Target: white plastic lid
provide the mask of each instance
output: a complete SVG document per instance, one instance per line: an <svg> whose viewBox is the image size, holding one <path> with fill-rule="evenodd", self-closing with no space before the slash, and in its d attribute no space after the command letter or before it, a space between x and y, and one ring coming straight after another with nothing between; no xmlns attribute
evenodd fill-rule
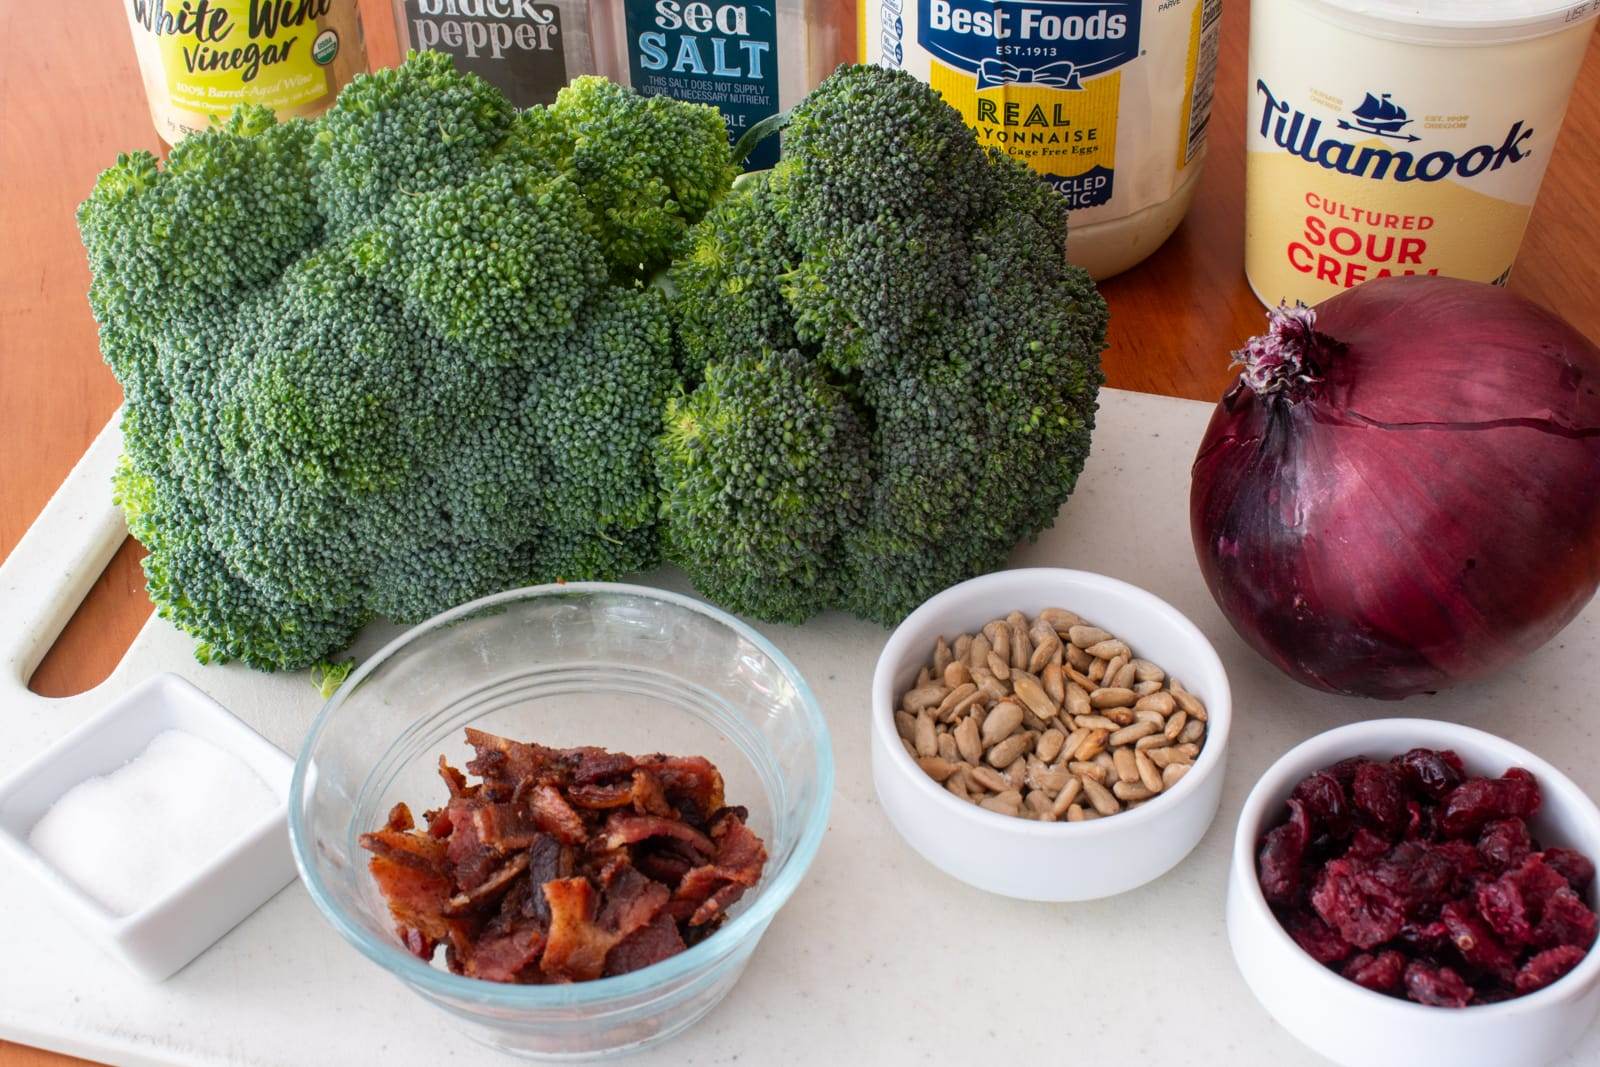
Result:
<svg viewBox="0 0 1600 1067"><path fill-rule="evenodd" d="M1305 0L1331 17L1377 35L1427 43L1489 44L1541 36L1592 22L1600 10L1600 0Z"/></svg>

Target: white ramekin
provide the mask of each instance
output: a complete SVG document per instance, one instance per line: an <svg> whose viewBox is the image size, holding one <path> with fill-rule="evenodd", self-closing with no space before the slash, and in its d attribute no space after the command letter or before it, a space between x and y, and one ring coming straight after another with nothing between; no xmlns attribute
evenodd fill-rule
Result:
<svg viewBox="0 0 1600 1067"><path fill-rule="evenodd" d="M892 634L880 656L873 679L871 737L873 778L879 801L894 827L916 851L941 870L975 887L1006 896L1039 901L1085 901L1124 892L1155 879L1177 865L1198 844L1217 811L1224 774L1232 711L1229 684L1218 655L1198 628L1174 608L1148 592L1113 578L1070 569L1038 568L996 572L956 585L919 606ZM898 697L928 661L937 638L978 631L986 622L1016 610L1031 616L1049 606L1068 609L1125 640L1138 656L1154 662L1204 701L1208 714L1207 738L1193 768L1169 791L1137 809L1094 821L1044 823L992 813L953 796L920 769L901 745L892 720Z"/></svg>
<svg viewBox="0 0 1600 1067"><path fill-rule="evenodd" d="M1296 784L1310 774L1354 755L1387 759L1416 747L1455 750L1471 774L1497 776L1514 765L1534 773L1543 791L1543 808L1529 826L1542 845L1572 847L1592 858L1600 857L1600 812L1579 787L1544 760L1506 740L1469 727L1434 720L1386 719L1355 723L1319 734L1286 753L1263 774L1244 804L1236 832L1226 909L1229 938L1239 970L1258 999L1283 1028L1327 1058L1346 1067L1511 1067L1538 1067L1556 1058L1586 1030L1600 1006L1600 951L1593 951L1569 974L1537 993L1497 1004L1454 1009L1427 1006L1369 991L1316 962L1291 939L1270 910L1259 887L1255 858L1261 835L1285 818L1285 802Z"/></svg>

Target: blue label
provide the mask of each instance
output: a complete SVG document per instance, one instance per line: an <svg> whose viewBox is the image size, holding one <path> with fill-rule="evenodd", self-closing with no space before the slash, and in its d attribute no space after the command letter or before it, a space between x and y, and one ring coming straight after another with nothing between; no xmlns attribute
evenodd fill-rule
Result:
<svg viewBox="0 0 1600 1067"><path fill-rule="evenodd" d="M645 95L663 95L720 108L732 143L750 127L779 110L776 0L757 2L717 2L713 0L625 0L630 78L634 88ZM773 166L779 159L778 137L768 137L747 159L746 170Z"/></svg>
<svg viewBox="0 0 1600 1067"><path fill-rule="evenodd" d="M953 67L977 75L977 90L1018 83L1070 90L1081 88L1081 81L1113 70L1138 57L1142 0L919 0L919 44L934 56Z"/></svg>

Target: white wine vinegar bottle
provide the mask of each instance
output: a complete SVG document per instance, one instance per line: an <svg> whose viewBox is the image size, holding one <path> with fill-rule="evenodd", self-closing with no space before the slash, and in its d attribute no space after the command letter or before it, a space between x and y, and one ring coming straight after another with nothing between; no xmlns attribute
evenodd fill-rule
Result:
<svg viewBox="0 0 1600 1067"><path fill-rule="evenodd" d="M856 49L856 17L854 0L590 0L598 72L648 95L662 95L716 106L722 111L732 142L764 118L793 106L841 63L854 61ZM779 137L769 137L746 160L747 170L771 167L779 157Z"/></svg>

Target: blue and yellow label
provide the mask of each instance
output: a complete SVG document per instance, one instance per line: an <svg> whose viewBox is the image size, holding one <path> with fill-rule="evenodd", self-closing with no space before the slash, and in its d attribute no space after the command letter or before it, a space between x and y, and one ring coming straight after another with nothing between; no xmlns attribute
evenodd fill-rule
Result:
<svg viewBox="0 0 1600 1067"><path fill-rule="evenodd" d="M917 44L930 55L929 82L960 112L982 142L1022 160L1062 192L1075 210L1108 203L1114 193L1118 113L1121 85L1120 68L1139 57L1141 0L918 0Z"/></svg>

